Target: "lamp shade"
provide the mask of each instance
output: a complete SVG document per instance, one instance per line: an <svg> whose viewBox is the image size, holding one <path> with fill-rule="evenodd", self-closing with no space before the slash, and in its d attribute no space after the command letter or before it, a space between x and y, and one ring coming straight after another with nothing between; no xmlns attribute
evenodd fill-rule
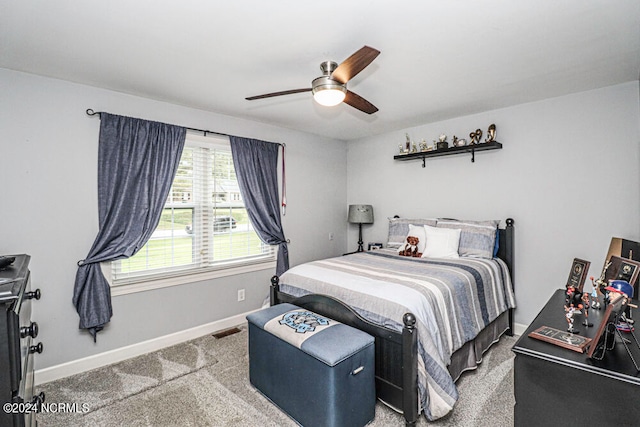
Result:
<svg viewBox="0 0 640 427"><path fill-rule="evenodd" d="M374 222L373 209L371 205L349 205L348 220L349 223L369 224Z"/></svg>

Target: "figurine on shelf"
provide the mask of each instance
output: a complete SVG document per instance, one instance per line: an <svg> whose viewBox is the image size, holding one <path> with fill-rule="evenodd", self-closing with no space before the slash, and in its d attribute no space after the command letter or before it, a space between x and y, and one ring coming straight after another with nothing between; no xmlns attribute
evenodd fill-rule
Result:
<svg viewBox="0 0 640 427"><path fill-rule="evenodd" d="M473 145L478 144L481 142L482 134L483 134L481 129L477 129L475 132L471 132L469 136L470 137L470 141L469 145Z"/></svg>
<svg viewBox="0 0 640 427"><path fill-rule="evenodd" d="M411 141L409 136L408 133L405 133L406 140L405 145L405 152L408 153L410 152L411 148Z"/></svg>
<svg viewBox="0 0 640 427"><path fill-rule="evenodd" d="M475 145L477 142L476 136L475 132L471 132L469 135L470 139L469 145Z"/></svg>
<svg viewBox="0 0 640 427"><path fill-rule="evenodd" d="M491 124L488 129L487 134L487 138L485 139L485 143L489 143L495 141L496 132L496 128L495 124Z"/></svg>
<svg viewBox="0 0 640 427"><path fill-rule="evenodd" d="M439 150L448 148L447 136L445 134L441 134L439 137L439 141L436 144L437 149Z"/></svg>
<svg viewBox="0 0 640 427"><path fill-rule="evenodd" d="M454 135L453 137L452 144L455 147L461 147L466 145L466 140L457 138L458 137Z"/></svg>

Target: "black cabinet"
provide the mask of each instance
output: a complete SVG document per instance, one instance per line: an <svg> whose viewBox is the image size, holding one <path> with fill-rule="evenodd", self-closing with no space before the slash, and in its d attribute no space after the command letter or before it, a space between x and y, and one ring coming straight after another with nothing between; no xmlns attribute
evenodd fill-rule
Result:
<svg viewBox="0 0 640 427"><path fill-rule="evenodd" d="M568 329L564 311L564 289L557 291L512 348L515 354L514 371L514 391L515 397L514 420L516 426L579 426L583 425L604 426L638 425L640 421L640 406L637 401L640 394L640 376L624 346L617 337L613 350L607 351L602 360L590 359L584 354L528 337L529 333L542 326L547 326L563 330ZM596 325L590 328L581 325L582 315L576 316L574 327L580 331L579 335L593 338L605 310L590 310L588 319ZM635 360L640 360L640 352L630 336L632 343L629 347ZM632 315L636 320L640 319L640 310L633 309Z"/></svg>
<svg viewBox="0 0 640 427"><path fill-rule="evenodd" d="M35 341L38 334L38 324L31 319L31 309L34 301L40 299L41 294L39 289L32 291L29 267L30 255L16 255L14 263L10 266L0 271L0 399L3 406L0 412L0 426L36 426L35 412L44 400L44 393L37 395L34 389L34 355L43 351L42 343Z"/></svg>

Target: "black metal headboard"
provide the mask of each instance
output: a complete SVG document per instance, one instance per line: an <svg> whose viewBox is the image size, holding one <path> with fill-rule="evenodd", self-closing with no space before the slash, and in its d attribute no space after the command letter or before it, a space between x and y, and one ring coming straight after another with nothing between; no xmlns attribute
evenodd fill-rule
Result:
<svg viewBox="0 0 640 427"><path fill-rule="evenodd" d="M512 283L513 286L514 272L514 243L515 245L514 236L514 220L511 218L506 218L506 228L498 230L499 234L499 238L498 241L499 247L497 256L507 264L511 275Z"/></svg>

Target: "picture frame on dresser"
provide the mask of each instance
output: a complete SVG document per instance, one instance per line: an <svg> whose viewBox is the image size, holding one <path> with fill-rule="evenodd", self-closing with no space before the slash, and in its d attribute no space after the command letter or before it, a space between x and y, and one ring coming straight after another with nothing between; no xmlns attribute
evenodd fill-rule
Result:
<svg viewBox="0 0 640 427"><path fill-rule="evenodd" d="M571 350L581 353L584 353L586 348L592 340L589 338L578 335L572 333L547 326L542 326L528 334L529 337L543 341Z"/></svg>
<svg viewBox="0 0 640 427"><path fill-rule="evenodd" d="M610 265L605 274L605 284L610 280L623 280L634 286L640 273L640 262L630 259L624 258L614 255L609 258Z"/></svg>
<svg viewBox="0 0 640 427"><path fill-rule="evenodd" d="M612 237L607 254L605 258L605 263L603 269L612 256L617 256L624 259L640 262L640 242L639 242L617 237ZM638 289L638 282L636 278L635 283L629 282L634 288L634 295L631 299L638 300L640 289Z"/></svg>
<svg viewBox="0 0 640 427"><path fill-rule="evenodd" d="M583 292L583 288L589 269L590 265L590 261L583 260L578 258L574 258L569 275L566 286L567 288L571 286L578 290L579 292Z"/></svg>

